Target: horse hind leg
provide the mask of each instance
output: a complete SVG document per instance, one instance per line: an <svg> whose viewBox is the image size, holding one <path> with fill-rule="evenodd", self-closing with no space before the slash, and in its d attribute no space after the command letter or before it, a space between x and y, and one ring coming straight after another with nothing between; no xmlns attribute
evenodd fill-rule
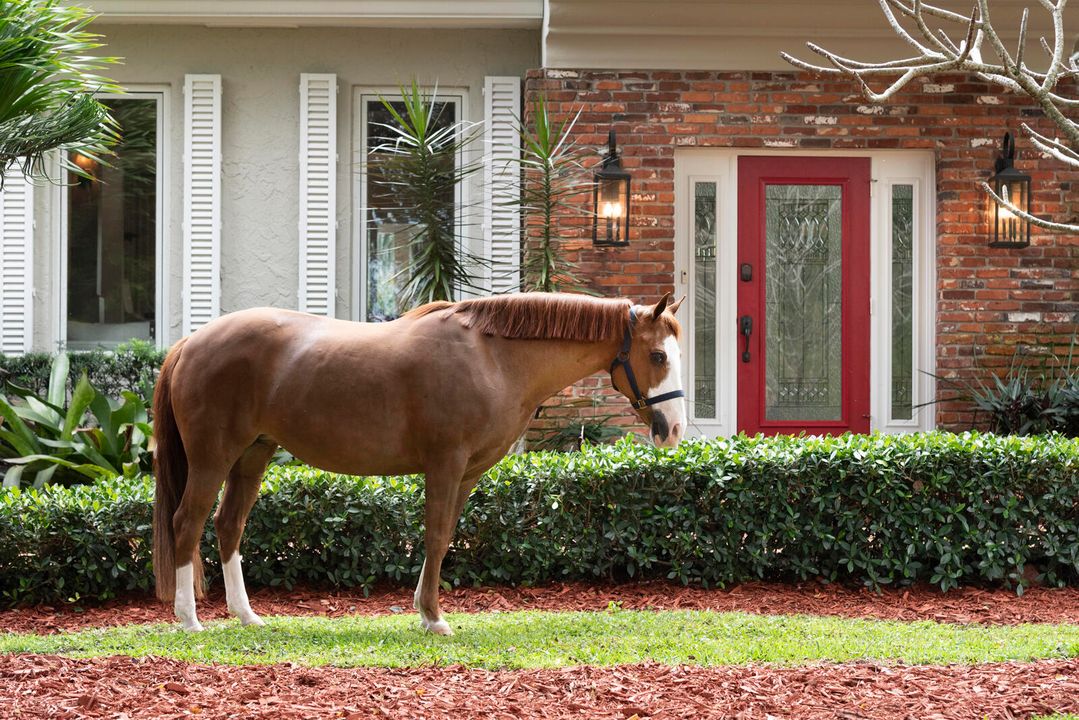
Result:
<svg viewBox="0 0 1079 720"><path fill-rule="evenodd" d="M203 461L189 466L186 485L181 501L173 517L175 582L174 610L184 630L200 632L203 628L197 618L195 600L203 595L202 563L199 554L199 545L205 523L224 479L225 472L223 464L217 465Z"/></svg>
<svg viewBox="0 0 1079 720"><path fill-rule="evenodd" d="M251 608L243 579L239 546L248 515L258 495L262 476L277 447L276 443L261 436L257 441L247 448L233 466L226 482L222 499L214 516L214 524L218 535L226 593L227 606L231 614L239 618L243 625L264 625L263 621Z"/></svg>

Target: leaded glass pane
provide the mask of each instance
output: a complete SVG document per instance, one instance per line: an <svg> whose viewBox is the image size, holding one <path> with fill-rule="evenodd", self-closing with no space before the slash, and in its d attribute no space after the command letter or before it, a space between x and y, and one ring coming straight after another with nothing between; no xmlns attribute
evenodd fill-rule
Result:
<svg viewBox="0 0 1079 720"><path fill-rule="evenodd" d="M842 419L842 327L841 323L842 257L842 211L841 188L834 185L775 185L767 185L765 194L766 244L766 299L765 317L766 339L765 419L771 421L837 421Z"/></svg>
<svg viewBox="0 0 1079 720"><path fill-rule="evenodd" d="M74 152L71 159L93 175L89 178L71 176L65 189L68 203L67 242L67 337L69 349L82 350L114 346L133 339L154 340L156 321L157 179L158 167L158 100L154 98L102 99L119 125L120 139L106 165Z"/></svg>
<svg viewBox="0 0 1079 720"><path fill-rule="evenodd" d="M892 220L891 227L892 267L892 285L891 410L891 419L908 420L912 418L913 352L913 327L912 322L913 300L912 288L913 272L913 186L908 184L892 185Z"/></svg>
<svg viewBox="0 0 1079 720"><path fill-rule="evenodd" d="M716 182L696 182L694 196L694 350L694 418L711 419L716 416L716 274L717 237L716 232Z"/></svg>

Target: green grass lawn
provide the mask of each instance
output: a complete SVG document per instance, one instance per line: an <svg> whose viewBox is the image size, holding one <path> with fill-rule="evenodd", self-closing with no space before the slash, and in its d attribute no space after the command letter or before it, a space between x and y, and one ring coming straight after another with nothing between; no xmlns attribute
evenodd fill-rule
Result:
<svg viewBox="0 0 1079 720"><path fill-rule="evenodd" d="M521 612L449 615L448 619L458 634L447 639L420 632L415 614L374 617L271 617L264 628L243 628L235 621L209 624L205 633L188 634L166 625L142 625L45 636L11 634L0 636L0 652L58 653L79 657L111 655L154 655L204 663L251 664L289 662L313 665L394 667L455 664L494 669L616 664L643 661L711 665L765 662L792 664L862 660L903 661L909 663L971 663L1079 656L1079 625L968 626L921 622L914 623L807 616L771 616L700 611L614 611L590 613Z"/></svg>

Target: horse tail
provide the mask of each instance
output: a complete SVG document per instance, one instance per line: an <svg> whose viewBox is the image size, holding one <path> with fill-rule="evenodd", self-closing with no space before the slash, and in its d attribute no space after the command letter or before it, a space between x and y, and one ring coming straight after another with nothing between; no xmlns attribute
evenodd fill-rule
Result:
<svg viewBox="0 0 1079 720"><path fill-rule="evenodd" d="M155 478L155 495L153 519L153 563L157 598L166 601L173 600L175 593L175 544L173 518L179 506L187 484L188 460L173 408L171 388L174 370L186 338L183 338L170 350L162 366L153 396L153 434L155 445L153 456L153 466ZM195 564L195 588L202 589L201 562Z"/></svg>

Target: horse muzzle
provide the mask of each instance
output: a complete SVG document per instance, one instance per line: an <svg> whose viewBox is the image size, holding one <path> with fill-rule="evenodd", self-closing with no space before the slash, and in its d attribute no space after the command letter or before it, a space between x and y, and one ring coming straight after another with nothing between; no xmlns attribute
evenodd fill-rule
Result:
<svg viewBox="0 0 1079 720"><path fill-rule="evenodd" d="M657 410L653 410L651 426L651 436L654 443L657 447L674 447L678 445L682 438L684 431L684 427L682 423L676 422L672 425L665 414Z"/></svg>

